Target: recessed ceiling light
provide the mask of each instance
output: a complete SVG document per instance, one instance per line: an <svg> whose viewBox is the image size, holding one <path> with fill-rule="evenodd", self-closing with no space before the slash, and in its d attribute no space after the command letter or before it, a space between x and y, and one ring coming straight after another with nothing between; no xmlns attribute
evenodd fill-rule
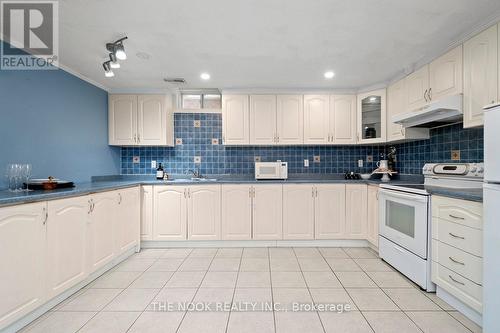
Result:
<svg viewBox="0 0 500 333"><path fill-rule="evenodd" d="M210 78L210 74L206 73L202 73L200 76L201 79L204 80L209 80Z"/></svg>
<svg viewBox="0 0 500 333"><path fill-rule="evenodd" d="M332 71L328 71L324 73L324 77L327 79L332 79L335 75L336 74Z"/></svg>

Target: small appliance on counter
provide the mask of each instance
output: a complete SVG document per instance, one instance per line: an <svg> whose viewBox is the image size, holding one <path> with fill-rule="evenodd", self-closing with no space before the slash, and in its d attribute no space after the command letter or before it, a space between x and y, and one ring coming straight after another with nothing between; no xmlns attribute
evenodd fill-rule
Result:
<svg viewBox="0 0 500 333"><path fill-rule="evenodd" d="M288 166L287 162L283 162L279 160L275 162L255 162L255 180L276 179L288 179Z"/></svg>
<svg viewBox="0 0 500 333"><path fill-rule="evenodd" d="M25 187L27 187L32 190L51 190L65 188L69 188L74 187L74 183L70 181L68 181L57 179L53 177L50 176L46 179L32 179L26 183L24 183Z"/></svg>
<svg viewBox="0 0 500 333"><path fill-rule="evenodd" d="M348 172L347 171L344 175L344 178L347 180L359 180L361 177L359 173L356 173L352 171Z"/></svg>

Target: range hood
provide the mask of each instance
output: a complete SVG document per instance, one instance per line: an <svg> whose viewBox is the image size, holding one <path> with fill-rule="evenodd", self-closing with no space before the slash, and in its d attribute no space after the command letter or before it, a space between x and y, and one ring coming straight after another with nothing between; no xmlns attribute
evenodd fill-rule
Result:
<svg viewBox="0 0 500 333"><path fill-rule="evenodd" d="M463 94L459 94L442 98L442 99L432 102L425 106L416 110L407 113L395 115L391 118L392 122L402 125L404 127L421 127L430 128L449 123L460 122L463 118L463 107L462 109L463 98Z"/></svg>

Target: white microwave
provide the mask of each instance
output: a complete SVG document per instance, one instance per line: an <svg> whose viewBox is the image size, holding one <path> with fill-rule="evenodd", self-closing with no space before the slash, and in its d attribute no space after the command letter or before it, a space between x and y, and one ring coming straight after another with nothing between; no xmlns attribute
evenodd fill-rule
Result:
<svg viewBox="0 0 500 333"><path fill-rule="evenodd" d="M288 179L288 166L287 162L276 161L278 162L255 162L255 179Z"/></svg>

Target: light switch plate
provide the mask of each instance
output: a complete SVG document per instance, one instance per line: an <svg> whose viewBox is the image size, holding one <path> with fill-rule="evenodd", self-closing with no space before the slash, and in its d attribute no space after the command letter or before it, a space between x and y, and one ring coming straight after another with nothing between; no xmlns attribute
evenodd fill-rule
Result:
<svg viewBox="0 0 500 333"><path fill-rule="evenodd" d="M320 163L321 161L320 155L315 155L313 158L314 163Z"/></svg>
<svg viewBox="0 0 500 333"><path fill-rule="evenodd" d="M175 140L175 144L178 145L182 145L183 143L182 138L176 138Z"/></svg>
<svg viewBox="0 0 500 333"><path fill-rule="evenodd" d="M304 167L309 167L309 160L308 159L304 159Z"/></svg>
<svg viewBox="0 0 500 333"><path fill-rule="evenodd" d="M136 164L140 163L140 157L138 156L134 156L132 157L132 161L135 165Z"/></svg>
<svg viewBox="0 0 500 333"><path fill-rule="evenodd" d="M156 169L157 168L157 164L156 160L152 160L151 163L151 168Z"/></svg>
<svg viewBox="0 0 500 333"><path fill-rule="evenodd" d="M361 167L359 168L363 167L363 161L364 160L360 159L358 161L358 167Z"/></svg>
<svg viewBox="0 0 500 333"><path fill-rule="evenodd" d="M261 162L261 156L254 156L254 162Z"/></svg>
<svg viewBox="0 0 500 333"><path fill-rule="evenodd" d="M201 156L194 156L194 163L199 164L201 163Z"/></svg>
<svg viewBox="0 0 500 333"><path fill-rule="evenodd" d="M451 160L455 161L460 160L460 150L452 150L451 153Z"/></svg>
<svg viewBox="0 0 500 333"><path fill-rule="evenodd" d="M200 128L201 126L201 120L194 120L193 125L195 128Z"/></svg>

